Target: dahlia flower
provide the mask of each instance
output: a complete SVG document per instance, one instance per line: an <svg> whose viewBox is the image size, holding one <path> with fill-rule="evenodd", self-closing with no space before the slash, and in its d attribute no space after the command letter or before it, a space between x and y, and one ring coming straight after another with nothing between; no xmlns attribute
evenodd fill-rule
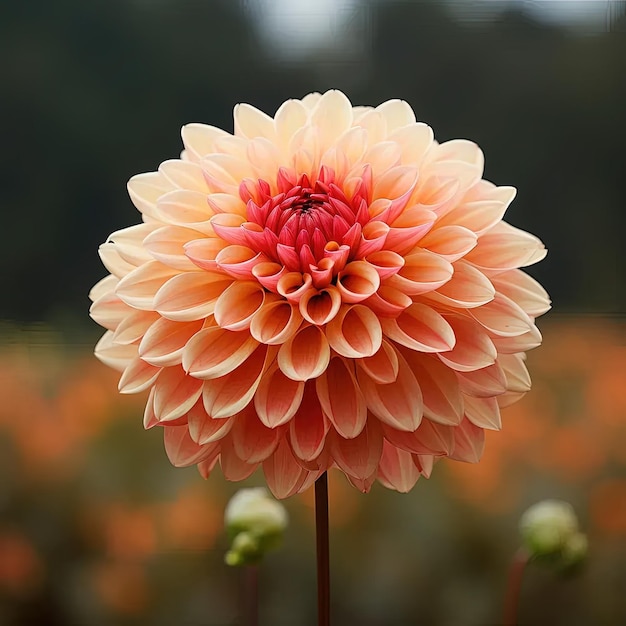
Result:
<svg viewBox="0 0 626 626"><path fill-rule="evenodd" d="M91 317L108 330L96 346L96 356L122 373L118 388L123 394L149 390L144 427L162 426L167 454L175 466L197 465L206 478L218 462L227 480L243 480L261 466L270 490L280 499L304 490L329 468L340 468L356 488L367 492L375 480L402 493L411 489L421 474L428 476L438 457L474 462L481 456L485 430L501 428L500 409L521 397L530 387L524 353L542 342L534 319L549 309L549 298L538 283L519 269L543 259L546 249L535 237L501 220L516 191L483 180L483 152L466 139L437 143L429 126L417 121L408 103L394 99L376 107L353 107L343 92L331 91L285 102L272 118L246 103L234 107L234 134L203 124L184 125L182 158L163 162L157 171L132 177L127 187L144 222L113 233L99 251L109 275L92 288Z"/></svg>

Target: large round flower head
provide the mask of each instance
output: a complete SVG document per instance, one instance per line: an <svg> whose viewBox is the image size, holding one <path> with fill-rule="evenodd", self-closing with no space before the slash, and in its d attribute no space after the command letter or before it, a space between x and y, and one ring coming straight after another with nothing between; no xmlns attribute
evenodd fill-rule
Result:
<svg viewBox="0 0 626 626"><path fill-rule="evenodd" d="M150 390L144 418L145 427L162 426L169 458L176 467L196 464L206 477L218 462L227 480L242 480L261 466L274 495L284 498L307 488L323 471L338 467L356 487L366 492L376 479L389 488L408 492L421 474L428 476L437 457L476 462L482 452L485 429L500 429L500 408L520 398L530 385L523 354L542 340L533 320L550 308L546 292L519 268L542 260L546 250L539 240L501 220L516 191L482 180L483 156L476 144L463 140L436 143L430 126L417 122L409 104L396 99L375 107L353 107L342 92L332 91L285 102L272 118L245 103L234 107L234 135L201 123L184 126L182 159L165 161L156 172L134 176L128 186L132 201L142 214L143 223L113 233L99 251L109 274L93 288L91 316L108 330L95 348L98 358L122 372L119 388L124 394Z"/></svg>

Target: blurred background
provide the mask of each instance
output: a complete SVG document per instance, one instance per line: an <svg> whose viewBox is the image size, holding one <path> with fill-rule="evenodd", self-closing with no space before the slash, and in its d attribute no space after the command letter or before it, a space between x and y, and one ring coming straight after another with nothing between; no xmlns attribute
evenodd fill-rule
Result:
<svg viewBox="0 0 626 626"><path fill-rule="evenodd" d="M543 238L550 253L531 273L547 287L555 307L540 323L545 345L528 356L535 389L521 402L505 411L504 431L489 437L484 459L476 466L443 462L407 496L377 488L362 497L339 476L331 476L333 616L337 625L384 626L498 624L506 570L518 543L517 520L526 507L545 496L567 499L575 506L592 545L588 566L579 577L566 581L534 568L526 573L520 611L520 623L578 626L626 624L626 325L626 257L623 253L626 228L626 2L614 0L241 0L34 0L3 3L0 13L0 130L1 134L0 329L0 625L232 625L241 623L239 572L222 565L226 544L222 526L223 505L237 488L216 474L205 483L194 469L172 469L165 456L159 432L142 430L143 397L118 397L116 375L91 356L101 330L88 318L88 289L105 274L95 251L111 232L139 221L125 190L127 179L180 154L180 126L193 120L232 130L232 107L246 101L272 114L283 100L336 87L347 93L354 104L377 104L391 98L405 98L441 141L468 137L484 148L487 179L519 188L506 220ZM262 624L311 626L316 622L312 493L286 501L292 521L284 549L270 556L262 568Z"/></svg>

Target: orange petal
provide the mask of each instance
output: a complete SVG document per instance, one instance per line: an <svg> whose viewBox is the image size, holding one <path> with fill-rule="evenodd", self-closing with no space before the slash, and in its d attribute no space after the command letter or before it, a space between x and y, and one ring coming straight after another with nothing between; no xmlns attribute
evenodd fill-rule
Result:
<svg viewBox="0 0 626 626"><path fill-rule="evenodd" d="M113 337L113 341L118 344L130 344L135 343L141 339L151 325L161 317L156 312L140 311L136 311L122 319L116 328Z"/></svg>
<svg viewBox="0 0 626 626"><path fill-rule="evenodd" d="M380 348L383 334L381 324L377 316L368 307L361 305L343 305L335 318L326 325L326 336L330 345L338 354L350 358L360 358L373 356Z"/></svg>
<svg viewBox="0 0 626 626"><path fill-rule="evenodd" d="M432 307L419 303L414 303L406 309L395 319L383 318L381 321L384 334L392 340L415 351L424 352L445 352L451 350L455 344L455 336L452 328L442 315L436 312Z"/></svg>
<svg viewBox="0 0 626 626"><path fill-rule="evenodd" d="M267 346L261 345L251 354L248 359L231 372L221 377L205 381L203 388L203 400L205 409L212 418L223 418L232 416L241 411L252 399L260 382L267 361L271 358Z"/></svg>
<svg viewBox="0 0 626 626"><path fill-rule="evenodd" d="M263 305L265 298L265 291L257 282L247 281L236 281L224 290L216 302L214 311L215 319L219 326L227 330L239 331L249 328L252 319L255 314Z"/></svg>
<svg viewBox="0 0 626 626"><path fill-rule="evenodd" d="M507 385L505 375L502 367L497 362L489 366L469 372L456 372L461 391L465 394L475 397L491 397L499 395L506 391ZM502 357L504 355L499 355L498 362Z"/></svg>
<svg viewBox="0 0 626 626"><path fill-rule="evenodd" d="M287 272L286 268L281 264L273 262L263 262L254 266L252 270L253 276L267 289L275 293L278 293L278 284L280 280Z"/></svg>
<svg viewBox="0 0 626 626"><path fill-rule="evenodd" d="M108 366L119 371L124 371L137 356L137 345L113 344L113 331L107 331L96 344L94 352L96 357L102 362Z"/></svg>
<svg viewBox="0 0 626 626"><path fill-rule="evenodd" d="M490 337L471 319L451 316L448 319L453 328L456 339L456 344L452 350L445 352L441 352L437 354L441 361L453 369L462 372L472 371L486 367L494 363L498 353Z"/></svg>
<svg viewBox="0 0 626 626"><path fill-rule="evenodd" d="M168 280L159 290L154 299L154 307L162 316L175 321L192 321L201 319L211 315L214 311L218 298L233 281L230 277L226 277L222 274L203 271L199 272L188 272L176 275Z"/></svg>
<svg viewBox="0 0 626 626"><path fill-rule="evenodd" d="M118 384L118 389L120 393L129 394L141 392L148 388L154 383L161 372L162 368L153 366L143 360L139 357L135 357L125 369Z"/></svg>
<svg viewBox="0 0 626 626"><path fill-rule="evenodd" d="M285 436L282 428L268 428L260 421L251 405L245 409L233 419L235 423L231 433L234 450L238 457L249 463L257 463L263 461L273 454L279 442Z"/></svg>
<svg viewBox="0 0 626 626"><path fill-rule="evenodd" d="M483 429L496 430L501 430L502 426L499 406L496 398L478 398L466 396L464 400L465 413L465 417L476 426Z"/></svg>
<svg viewBox="0 0 626 626"><path fill-rule="evenodd" d="M435 423L428 419L424 419L417 430L413 432L405 432L397 430L386 425L382 425L385 439L395 446L413 454L424 454L438 456L447 456L452 450L454 446L454 427Z"/></svg>
<svg viewBox="0 0 626 626"><path fill-rule="evenodd" d="M383 250L369 254L366 258L366 261L375 268L380 277L381 281L389 278L400 271L404 264L404 258L395 252L388 250Z"/></svg>
<svg viewBox="0 0 626 626"><path fill-rule="evenodd" d="M420 472L414 462L411 453L399 449L385 441L379 466L378 479L384 486L402 493L408 493L416 483L420 476Z"/></svg>
<svg viewBox="0 0 626 626"><path fill-rule="evenodd" d="M157 261L152 261L143 265L132 271L120 280L116 288L115 293L120 299L133 308L147 310L152 310L155 296L161 287L176 274L176 270L164 265Z"/></svg>
<svg viewBox="0 0 626 626"><path fill-rule="evenodd" d="M375 382L379 384L385 384L394 382L397 378L399 368L397 354L393 347L387 341L383 340L380 348L377 353L369 357L360 358L356 362L357 366L362 368L369 377Z"/></svg>
<svg viewBox="0 0 626 626"><path fill-rule="evenodd" d="M302 328L281 346L278 355L278 364L281 370L287 377L297 381L305 381L319 376L325 371L330 359L330 347L324 334L317 326L309 325Z"/></svg>
<svg viewBox="0 0 626 626"><path fill-rule="evenodd" d="M309 473L300 466L294 456L286 439L283 438L279 444L274 454L263 462L263 469L268 486L274 496L280 499L286 498L298 492L307 477Z"/></svg>
<svg viewBox="0 0 626 626"><path fill-rule="evenodd" d="M166 226L158 229L153 232L144 239L143 245L155 259L168 266L183 271L187 271L196 269L195 265L186 253L186 246L190 241L197 240L202 235L198 231L183 227L173 226ZM206 238L199 241L221 241L215 238Z"/></svg>
<svg viewBox="0 0 626 626"><path fill-rule="evenodd" d="M429 251L424 250L404 257L405 264L397 273L385 281L385 286L393 287L410 296L417 295L435 290L449 281L453 274L454 268L448 261Z"/></svg>
<svg viewBox="0 0 626 626"><path fill-rule="evenodd" d="M531 386L531 379L525 364L523 354L501 354L498 358L498 362L502 368L506 381L506 387L508 391L512 391L518 393L524 393L530 390Z"/></svg>
<svg viewBox="0 0 626 626"><path fill-rule="evenodd" d="M258 342L251 337L247 331L235 332L216 327L208 327L196 333L188 342L183 352L182 363L185 370L194 378L205 379L219 378L231 372L245 362L258 346Z"/></svg>
<svg viewBox="0 0 626 626"><path fill-rule="evenodd" d="M327 323L335 317L341 305L341 295L338 289L332 285L318 291L317 289L310 289L301 296L299 303L299 309L302 317L312 324L321 326Z"/></svg>
<svg viewBox="0 0 626 626"><path fill-rule="evenodd" d="M377 419L370 419L358 436L348 439L342 437L333 431L329 435L331 456L343 472L355 478L363 480L370 476L375 472L382 454L383 445L382 428Z"/></svg>
<svg viewBox="0 0 626 626"><path fill-rule="evenodd" d="M248 463L244 460L238 457L235 451L231 436L230 435L221 440L220 453L220 463L223 475L228 481L238 482L247 478L253 474L258 467L258 463Z"/></svg>
<svg viewBox="0 0 626 626"><path fill-rule="evenodd" d="M164 440L166 453L171 463L176 467L184 467L196 464L210 458L214 458L219 454L220 446L219 442L205 445L199 445L190 438L188 429L186 425L180 426L166 426L164 429Z"/></svg>
<svg viewBox="0 0 626 626"><path fill-rule="evenodd" d="M502 294L496 293L494 299L490 302L482 306L470 310L470 315L492 334L506 337L518 336L531 330L534 324L528 315L514 302Z"/></svg>
<svg viewBox="0 0 626 626"><path fill-rule="evenodd" d="M324 413L331 421L340 435L347 440L358 436L364 428L367 417L367 406L364 398L358 386L354 373L354 364L339 357L333 357L330 361L328 368L316 381L316 391Z"/></svg>
<svg viewBox="0 0 626 626"><path fill-rule="evenodd" d="M445 425L456 425L460 423L463 417L463 399L455 372L434 357L405 350L403 353L420 386L423 398L424 416L430 420Z"/></svg>
<svg viewBox="0 0 626 626"><path fill-rule="evenodd" d="M462 261L457 261L454 265L454 273L451 279L435 291L427 294L428 298L436 302L452 307L469 308L481 306L491 301L495 295L495 290L492 284L484 274L479 270Z"/></svg>
<svg viewBox="0 0 626 626"><path fill-rule="evenodd" d="M116 277L111 275L99 282L90 293L90 297L93 302L89 311L90 316L100 325L109 330L115 330L122 320L134 310L125 303L114 293L114 289L118 281ZM102 289L95 290L102 285Z"/></svg>
<svg viewBox="0 0 626 626"><path fill-rule="evenodd" d="M420 387L413 373L403 356L397 352L398 364L398 376L394 382L380 385L368 376L361 367L357 369L357 380L366 400L369 410L383 422L399 430L412 432L417 429L421 421L423 412L422 397Z"/></svg>
<svg viewBox="0 0 626 626"><path fill-rule="evenodd" d="M319 457L323 450L330 423L323 414L314 383L311 381L305 384L304 396L298 410L289 424L289 438L292 450L298 459L305 461L311 461Z"/></svg>
<svg viewBox="0 0 626 626"><path fill-rule="evenodd" d="M378 315L382 317L397 317L404 310L412 304L413 300L405 293L401 290L388 285L388 280L385 284L381 286L376 293L362 303L367 306Z"/></svg>
<svg viewBox="0 0 626 626"><path fill-rule="evenodd" d="M154 412L159 422L168 422L183 416L195 405L202 392L202 381L198 380L186 375L181 366L165 368L155 382L154 405Z"/></svg>
<svg viewBox="0 0 626 626"><path fill-rule="evenodd" d="M243 280L248 280L254 277L252 271L257 264L268 261L263 253L254 251L246 246L238 245L231 245L222 249L217 255L215 259L217 266L223 271L236 278Z"/></svg>
<svg viewBox="0 0 626 626"><path fill-rule="evenodd" d="M343 301L347 303L355 303L366 299L375 293L380 285L380 277L374 266L365 261L353 261L345 266L343 270L337 275L337 286L341 294Z"/></svg>
<svg viewBox="0 0 626 626"><path fill-rule="evenodd" d="M455 440L455 444L454 449L450 456L451 459L472 463L477 463L480 459L484 450L485 438L485 434L483 429L471 423L468 419L464 419L459 426L456 427L454 432Z"/></svg>
<svg viewBox="0 0 626 626"><path fill-rule="evenodd" d="M512 337L492 336L492 340L496 348L498 353L507 354L511 354L525 352L539 346L542 341L542 337L538 328L533 325L529 331L524 334Z"/></svg>
<svg viewBox="0 0 626 626"><path fill-rule="evenodd" d="M259 342L270 345L278 345L283 343L293 336L300 327L302 323L302 317L297 306L285 300L273 300L267 297L265 303L255 314L251 320L250 331L253 337Z"/></svg>
<svg viewBox="0 0 626 626"><path fill-rule="evenodd" d="M195 266L208 271L214 271L218 270L216 258L220 251L224 249L229 244L225 241L217 237L205 237L207 238L193 239L188 241L184 246L184 252L187 257Z"/></svg>
<svg viewBox="0 0 626 626"><path fill-rule="evenodd" d="M304 391L305 383L300 381L295 381L285 376L275 362L264 374L254 398L254 406L258 415L258 419L268 428L273 429L290 421L298 410L301 404Z"/></svg>
<svg viewBox="0 0 626 626"><path fill-rule="evenodd" d="M537 281L521 270L516 269L499 274L491 279L494 286L498 291L509 298L519 306L529 315L533 317L537 317L547 312L551 306L551 301L546 291Z"/></svg>
<svg viewBox="0 0 626 626"><path fill-rule="evenodd" d="M463 257L476 246L477 238L476 234L470 230L462 226L454 225L433 228L425 237L420 240L420 246L430 251L451 262L453 262Z"/></svg>
<svg viewBox="0 0 626 626"><path fill-rule="evenodd" d="M188 427L191 438L200 445L206 444L218 441L224 438L230 431L235 423L235 419L214 419L209 416L204 408L202 400L200 398L187 414Z"/></svg>
<svg viewBox="0 0 626 626"><path fill-rule="evenodd" d="M278 293L292 302L297 303L304 294L312 288L312 279L311 275L307 273L303 274L299 272L287 272L281 276L277 283L276 289Z"/></svg>
<svg viewBox="0 0 626 626"><path fill-rule="evenodd" d="M157 366L166 366L180 364L184 349L188 342L202 327L204 321L200 320L193 322L176 322L159 317L145 333L139 345L139 355L150 364Z"/></svg>

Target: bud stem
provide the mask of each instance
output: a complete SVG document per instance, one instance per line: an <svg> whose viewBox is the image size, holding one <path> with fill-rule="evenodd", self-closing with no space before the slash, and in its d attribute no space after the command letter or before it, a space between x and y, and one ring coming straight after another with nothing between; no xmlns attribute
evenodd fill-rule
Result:
<svg viewBox="0 0 626 626"><path fill-rule="evenodd" d="M259 626L258 611L258 565L247 565L244 574L245 579L244 584L245 588L244 592L245 598L244 602L245 610L244 622L246 626Z"/></svg>
<svg viewBox="0 0 626 626"><path fill-rule="evenodd" d="M515 554L512 560L509 570L504 607L503 622L504 626L517 626L518 610L524 571L529 561L529 555L525 549L519 548Z"/></svg>
<svg viewBox="0 0 626 626"><path fill-rule="evenodd" d="M329 561L329 527L328 504L328 492L327 473L325 472L315 481L315 509L316 531L317 563L318 605L318 626L330 626L330 584Z"/></svg>

